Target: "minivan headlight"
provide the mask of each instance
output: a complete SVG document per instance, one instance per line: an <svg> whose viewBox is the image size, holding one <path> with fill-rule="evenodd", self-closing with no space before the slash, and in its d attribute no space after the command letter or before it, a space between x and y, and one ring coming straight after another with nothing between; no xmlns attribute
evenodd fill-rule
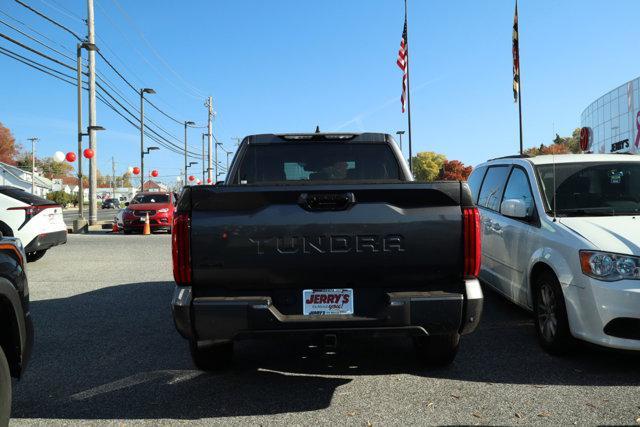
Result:
<svg viewBox="0 0 640 427"><path fill-rule="evenodd" d="M597 251L591 251L583 250L579 252L582 271L585 275L604 281L614 281L626 279L640 279L640 257Z"/></svg>
<svg viewBox="0 0 640 427"><path fill-rule="evenodd" d="M161 209L160 209L156 212L161 213L165 213L169 212L169 208L163 208Z"/></svg>

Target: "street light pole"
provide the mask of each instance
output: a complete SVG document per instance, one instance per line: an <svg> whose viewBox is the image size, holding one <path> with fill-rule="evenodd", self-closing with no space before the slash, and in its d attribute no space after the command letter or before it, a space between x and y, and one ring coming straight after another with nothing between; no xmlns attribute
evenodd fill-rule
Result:
<svg viewBox="0 0 640 427"><path fill-rule="evenodd" d="M77 161L78 191L78 220L84 220L84 206L83 208L84 198L83 178L82 171L82 139L83 135L82 122L82 48L83 46L80 42L77 46L77 117L78 133L77 137L78 143Z"/></svg>
<svg viewBox="0 0 640 427"><path fill-rule="evenodd" d="M144 93L152 94L156 94L155 90L148 88L141 88L140 91L140 154L141 158L140 162L141 182L141 186L140 191L144 191Z"/></svg>
<svg viewBox="0 0 640 427"><path fill-rule="evenodd" d="M32 174L31 192L34 196L35 194L35 142L39 141L40 140L36 137L28 138L28 140L31 141L32 149L32 167L31 176Z"/></svg>
<svg viewBox="0 0 640 427"><path fill-rule="evenodd" d="M188 126L191 126L196 124L192 121L185 121L184 124L184 169L185 181L186 183L187 175L187 153L188 149L187 142L187 130Z"/></svg>
<svg viewBox="0 0 640 427"><path fill-rule="evenodd" d="M97 135L95 131L96 123L96 93L95 70L96 66L95 55L95 48L89 50L88 68L89 78L89 148L93 151L94 155L89 160L90 165L89 174L90 181L89 190L89 219L91 226L97 223L97 155ZM95 46L94 9L94 0L87 0L88 10L87 22L88 30L88 35L87 39L88 43Z"/></svg>

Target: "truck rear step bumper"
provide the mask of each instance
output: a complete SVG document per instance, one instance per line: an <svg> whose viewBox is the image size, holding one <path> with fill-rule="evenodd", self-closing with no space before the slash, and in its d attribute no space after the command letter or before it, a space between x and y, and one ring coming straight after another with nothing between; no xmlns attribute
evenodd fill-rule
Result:
<svg viewBox="0 0 640 427"><path fill-rule="evenodd" d="M472 332L478 323L482 312L483 295L478 280L466 280L466 294L439 292L388 292L388 304L377 317L346 316L342 315L324 316L284 315L273 305L270 297L211 297L193 298L191 288L176 286L172 303L173 316L177 330L183 337L200 341L223 341L253 335L267 333L349 332L392 332L419 335L445 334L457 332L464 334Z"/></svg>

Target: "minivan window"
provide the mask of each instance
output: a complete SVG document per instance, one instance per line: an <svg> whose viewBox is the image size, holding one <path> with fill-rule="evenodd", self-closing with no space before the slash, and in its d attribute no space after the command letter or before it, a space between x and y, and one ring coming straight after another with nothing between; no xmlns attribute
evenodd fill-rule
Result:
<svg viewBox="0 0 640 427"><path fill-rule="evenodd" d="M552 209L554 205L554 192L556 197L556 214L561 216L634 215L640 212L640 162L585 162L581 163L562 163L554 165L538 165L537 169L543 189L543 195L547 202L548 210Z"/></svg>
<svg viewBox="0 0 640 427"><path fill-rule="evenodd" d="M534 202L530 187L528 178L525 171L519 168L514 168L510 176L504 193L503 200L515 199L522 200L527 207L527 216L532 216L534 209Z"/></svg>
<svg viewBox="0 0 640 427"><path fill-rule="evenodd" d="M473 202L476 203L478 199L478 194L487 168L484 166L475 169L469 177L468 182L472 195Z"/></svg>
<svg viewBox="0 0 640 427"><path fill-rule="evenodd" d="M493 166L488 169L479 194L478 205L495 211L498 211L503 190L509 170L509 165L503 165L501 166Z"/></svg>

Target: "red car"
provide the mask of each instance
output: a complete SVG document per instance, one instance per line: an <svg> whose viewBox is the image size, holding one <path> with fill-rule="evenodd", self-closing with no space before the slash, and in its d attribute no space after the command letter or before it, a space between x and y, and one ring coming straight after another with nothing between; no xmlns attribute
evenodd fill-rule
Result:
<svg viewBox="0 0 640 427"><path fill-rule="evenodd" d="M175 200L173 194L168 192L144 192L138 194L127 204L123 214L123 230L125 234L129 234L136 230L141 231L144 225L147 213L149 217L151 231L162 230L170 232L172 226Z"/></svg>

